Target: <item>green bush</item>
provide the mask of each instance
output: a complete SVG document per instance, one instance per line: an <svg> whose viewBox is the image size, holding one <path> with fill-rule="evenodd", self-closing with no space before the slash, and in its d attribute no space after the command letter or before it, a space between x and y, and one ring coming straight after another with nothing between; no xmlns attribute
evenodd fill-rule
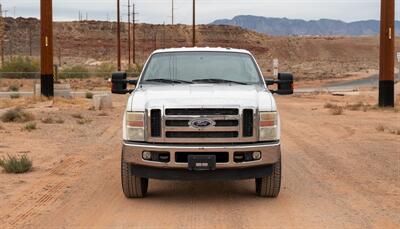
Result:
<svg viewBox="0 0 400 229"><path fill-rule="evenodd" d="M112 73L116 71L116 70L115 66L109 63L102 63L102 64L98 66L95 70L96 74L97 77L108 78L110 78Z"/></svg>
<svg viewBox="0 0 400 229"><path fill-rule="evenodd" d="M27 155L22 155L21 157L13 156L8 155L8 158L1 158L0 161L0 167L4 167L2 168L8 173L23 173L27 172L31 170L33 164L31 159L26 156Z"/></svg>
<svg viewBox="0 0 400 229"><path fill-rule="evenodd" d="M10 95L11 100L12 99L16 99L20 98L20 94L16 93L14 93Z"/></svg>
<svg viewBox="0 0 400 229"><path fill-rule="evenodd" d="M24 127L24 130L30 131L29 132L37 129L37 125L36 122L31 122L27 123Z"/></svg>
<svg viewBox="0 0 400 229"><path fill-rule="evenodd" d="M88 91L87 93L86 91L85 97L88 99L92 99L94 95L93 94L93 93Z"/></svg>
<svg viewBox="0 0 400 229"><path fill-rule="evenodd" d="M12 58L12 59L5 62L0 70L2 78L34 78L37 76L40 69L39 64L39 62L28 57L23 57L20 56Z"/></svg>
<svg viewBox="0 0 400 229"><path fill-rule="evenodd" d="M25 122L32 121L35 119L33 114L25 111L19 108L15 108L9 110L1 116L1 120L4 122L18 122L22 123Z"/></svg>
<svg viewBox="0 0 400 229"><path fill-rule="evenodd" d="M59 73L59 77L60 79L73 78L88 78L89 76L89 70L85 67L80 65L76 65L78 66L74 66L61 69L63 70Z"/></svg>
<svg viewBox="0 0 400 229"><path fill-rule="evenodd" d="M19 85L13 84L14 85L10 85L8 88L8 91L13 92L18 92L20 88Z"/></svg>

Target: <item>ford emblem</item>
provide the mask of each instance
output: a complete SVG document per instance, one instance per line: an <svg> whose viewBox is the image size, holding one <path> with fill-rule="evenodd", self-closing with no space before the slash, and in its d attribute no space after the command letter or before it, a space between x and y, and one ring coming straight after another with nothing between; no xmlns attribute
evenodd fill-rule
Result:
<svg viewBox="0 0 400 229"><path fill-rule="evenodd" d="M213 120L207 119L196 119L194 120L193 120L189 122L189 126L190 126L197 129L201 128L205 128L213 126L217 125L216 124Z"/></svg>

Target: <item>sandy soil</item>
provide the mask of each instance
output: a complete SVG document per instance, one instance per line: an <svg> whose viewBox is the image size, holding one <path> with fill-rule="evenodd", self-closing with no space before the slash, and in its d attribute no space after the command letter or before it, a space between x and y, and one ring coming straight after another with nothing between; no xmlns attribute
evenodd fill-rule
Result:
<svg viewBox="0 0 400 229"><path fill-rule="evenodd" d="M280 196L276 199L259 198L254 193L254 181L197 182L151 181L148 198L139 200L128 200L123 195L120 182L121 116L126 98L114 96L115 108L110 111L91 111L89 100L80 100L72 104L66 101L59 101L50 108L51 102L38 102L30 108L38 120L38 129L32 132L21 131L22 124L0 124L3 128L0 132L0 155L27 153L34 161L34 171L21 175L10 175L0 171L0 224L2 228L118 228L135 227L158 228L263 228L400 228L400 135L392 134L390 130L400 130L400 112L370 108L353 111L346 109L342 115L334 116L324 106L327 102L342 105L362 101L374 105L376 101L376 93L363 93L359 96L305 95L304 96L277 97L282 118L283 172L283 182ZM46 116L60 117L66 121L62 124L42 124L39 119ZM80 113L88 121L81 126L72 115ZM378 131L377 126L384 126L385 131Z"/></svg>

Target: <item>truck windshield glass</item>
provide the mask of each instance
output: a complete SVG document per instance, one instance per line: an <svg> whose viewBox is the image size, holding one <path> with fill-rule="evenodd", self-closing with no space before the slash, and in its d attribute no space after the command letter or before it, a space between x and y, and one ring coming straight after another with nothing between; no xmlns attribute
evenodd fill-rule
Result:
<svg viewBox="0 0 400 229"><path fill-rule="evenodd" d="M174 53L160 53L152 56L144 72L141 82L146 84L148 83L183 84L187 83L192 84L208 83L233 84L260 84L262 83L260 74L252 57L249 54L222 52L178 52Z"/></svg>

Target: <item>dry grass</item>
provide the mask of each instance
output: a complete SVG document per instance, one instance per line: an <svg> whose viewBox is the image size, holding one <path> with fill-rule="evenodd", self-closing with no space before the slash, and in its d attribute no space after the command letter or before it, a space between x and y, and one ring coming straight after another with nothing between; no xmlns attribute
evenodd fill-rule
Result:
<svg viewBox="0 0 400 229"><path fill-rule="evenodd" d="M53 124L55 122L53 118L51 117L45 117L47 118L42 118L41 121L42 123L47 124Z"/></svg>
<svg viewBox="0 0 400 229"><path fill-rule="evenodd" d="M21 97L20 94L16 93L14 93L10 95L10 98L13 99L17 99Z"/></svg>
<svg viewBox="0 0 400 229"><path fill-rule="evenodd" d="M23 130L29 131L30 132L37 129L37 123L35 122L30 122L26 124L23 128Z"/></svg>
<svg viewBox="0 0 400 229"><path fill-rule="evenodd" d="M92 120L88 119L79 119L78 121L77 119L77 124L82 125L84 125L92 122Z"/></svg>
<svg viewBox="0 0 400 229"><path fill-rule="evenodd" d="M86 92L85 97L88 99L92 99L93 97L93 93L91 92Z"/></svg>
<svg viewBox="0 0 400 229"><path fill-rule="evenodd" d="M31 113L23 110L19 108L15 108L9 110L1 116L1 120L4 122L15 122L22 123L32 121L35 119L34 115Z"/></svg>
<svg viewBox="0 0 400 229"><path fill-rule="evenodd" d="M73 114L71 116L76 119L80 119L80 120L85 118L81 115L83 114L77 113Z"/></svg>
<svg viewBox="0 0 400 229"><path fill-rule="evenodd" d="M1 167L8 173L14 173L16 174L21 173L25 173L31 170L33 163L31 159L26 156L28 155L23 155L19 157L17 156L11 156L9 154L7 158L1 158L0 161L0 167Z"/></svg>
<svg viewBox="0 0 400 229"><path fill-rule="evenodd" d="M385 132L396 135L400 135L400 128L394 128L394 129L386 127L381 124L377 126L376 129L377 131L381 132Z"/></svg>
<svg viewBox="0 0 400 229"><path fill-rule="evenodd" d="M342 115L344 112L344 108L340 106L338 106L330 108L330 113L333 115Z"/></svg>

